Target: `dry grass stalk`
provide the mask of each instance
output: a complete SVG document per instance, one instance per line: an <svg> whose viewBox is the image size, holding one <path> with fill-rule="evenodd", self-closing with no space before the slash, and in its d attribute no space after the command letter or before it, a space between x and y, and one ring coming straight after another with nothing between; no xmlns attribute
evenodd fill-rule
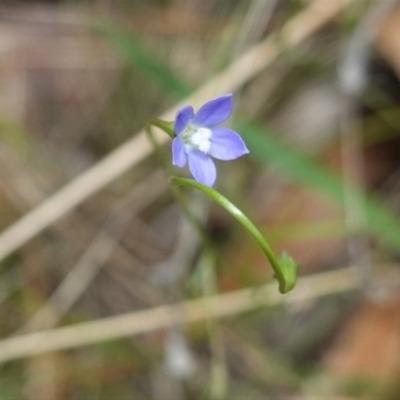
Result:
<svg viewBox="0 0 400 400"><path fill-rule="evenodd" d="M149 179L138 185L125 197L115 205L114 209L111 213L109 219L114 226L114 237L110 236L109 232L105 228L99 232L77 263L70 271L48 300L24 326L18 332L19 334L52 328L57 325L59 321L71 308L95 278L101 269L119 245L118 241L118 237L122 235L133 218L136 215L146 206L158 198L160 193L166 189L166 183L162 181L163 175L161 171L156 171ZM126 212L129 208L128 214L124 214L124 220L121 219L122 212Z"/></svg>
<svg viewBox="0 0 400 400"><path fill-rule="evenodd" d="M83 201L103 188L119 176L151 154L153 149L143 129L133 137L87 171L82 174L4 231L0 236L0 261L66 214ZM177 104L159 117L166 120L171 120L179 107L185 104L190 104L197 106L209 99L220 94L234 91L260 72L276 59L285 49L284 43L289 48L296 46L308 38L320 28L330 21L349 4L356 0L315 0L303 11L287 23L279 33L279 41L275 35L271 35L261 43L253 47L223 71L210 80L192 95ZM161 145L169 140L161 131L155 131L155 138Z"/></svg>
<svg viewBox="0 0 400 400"><path fill-rule="evenodd" d="M218 318L236 315L259 307L272 306L283 303L296 304L322 296L357 289L358 281L350 269L346 268L338 271L328 272L300 279L295 290L287 295L283 296L278 293L275 282L256 288L245 289L233 292L190 301L186 301L173 305L166 305L147 310L107 318L93 322L83 323L67 327L9 338L0 342L0 362L27 357L49 352L80 347L103 341L142 334L166 328L176 321L176 316L180 315L182 322L187 323L204 320L208 318Z"/></svg>

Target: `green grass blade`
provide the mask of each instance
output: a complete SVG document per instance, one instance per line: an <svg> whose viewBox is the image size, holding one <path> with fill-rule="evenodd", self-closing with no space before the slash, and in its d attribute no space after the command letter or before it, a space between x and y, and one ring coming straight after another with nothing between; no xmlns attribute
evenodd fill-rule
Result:
<svg viewBox="0 0 400 400"><path fill-rule="evenodd" d="M263 163L270 163L278 167L294 180L316 189L327 198L333 201L341 207L343 207L344 190L343 185L339 177L316 162L283 145L271 135L266 135L263 129L255 125L246 124L239 128L251 151L251 155ZM113 45L115 49L126 61L130 65L136 68L145 74L167 92L177 98L181 98L191 93L191 87L172 71L157 57L153 55L132 35L122 28L108 22L96 27L97 31L106 37ZM368 220L368 232L393 248L400 250L400 219L391 211L387 207L381 199L368 195L365 201L365 210ZM354 196L361 196L359 195L354 187Z"/></svg>
<svg viewBox="0 0 400 400"><path fill-rule="evenodd" d="M141 42L139 38L136 38L125 29L108 21L95 27L95 31L109 41L117 53L125 60L127 64L139 70L153 81L157 83L165 92L174 96L175 98L180 99L190 94L192 90L190 86L186 83L176 74L167 67L164 62L160 60L157 56L151 53Z"/></svg>
<svg viewBox="0 0 400 400"><path fill-rule="evenodd" d="M254 158L262 163L276 166L288 176L297 182L301 183L316 189L328 199L335 202L339 207L343 207L344 188L342 183L338 176L332 171L306 156L305 156L283 144L264 129L254 124L246 123L241 123L237 128L246 142L251 154ZM400 250L400 220L398 216L387 207L381 199L368 193L364 201L366 214L368 222L366 229L371 234L379 240L397 250ZM353 196L363 196L354 186L352 189Z"/></svg>

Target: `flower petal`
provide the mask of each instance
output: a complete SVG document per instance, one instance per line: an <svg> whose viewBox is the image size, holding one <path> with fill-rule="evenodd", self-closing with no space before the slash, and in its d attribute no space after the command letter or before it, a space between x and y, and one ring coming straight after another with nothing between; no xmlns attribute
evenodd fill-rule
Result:
<svg viewBox="0 0 400 400"><path fill-rule="evenodd" d="M174 129L175 133L178 135L182 132L187 125L194 114L194 110L193 110L192 106L186 106L181 108L177 111L175 120Z"/></svg>
<svg viewBox="0 0 400 400"><path fill-rule="evenodd" d="M201 183L210 187L213 185L216 179L216 170L215 166L213 162L209 156L197 150L193 150L188 153L188 158L189 168L195 180Z"/></svg>
<svg viewBox="0 0 400 400"><path fill-rule="evenodd" d="M249 152L242 138L234 131L227 128L222 127L218 128L212 128L212 135L210 139L211 144L209 154L217 159L222 160L232 160L237 158Z"/></svg>
<svg viewBox="0 0 400 400"><path fill-rule="evenodd" d="M186 156L185 147L183 142L180 137L175 137L172 142L172 151L173 165L183 168L185 166L187 157Z"/></svg>
<svg viewBox="0 0 400 400"><path fill-rule="evenodd" d="M233 105L232 98L232 94L228 94L223 96L218 97L206 103L200 108L196 114L193 119L193 123L199 126L204 127L209 127L214 126L221 123L227 119L231 113Z"/></svg>

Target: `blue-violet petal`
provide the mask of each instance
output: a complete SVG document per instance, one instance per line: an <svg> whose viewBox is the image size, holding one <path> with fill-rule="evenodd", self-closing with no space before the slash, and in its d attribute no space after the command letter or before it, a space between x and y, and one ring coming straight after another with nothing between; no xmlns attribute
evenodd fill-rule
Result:
<svg viewBox="0 0 400 400"><path fill-rule="evenodd" d="M197 150L191 150L188 154L188 158L189 168L195 180L201 183L210 187L215 183L216 177L216 170L215 166L213 162L209 156Z"/></svg>
<svg viewBox="0 0 400 400"><path fill-rule="evenodd" d="M183 131L188 124L190 120L193 116L194 115L194 111L192 106L185 106L181 108L177 111L177 112L175 120L174 129L175 133L178 135Z"/></svg>
<svg viewBox="0 0 400 400"><path fill-rule="evenodd" d="M232 160L237 158L249 152L242 138L234 131L228 128L222 127L217 128L212 128L212 135L210 140L211 144L209 154L217 159L222 160Z"/></svg>
<svg viewBox="0 0 400 400"><path fill-rule="evenodd" d="M211 100L203 105L198 111L194 117L192 121L195 125L203 127L211 127L220 124L228 118L232 111L233 106L232 99L232 94L226 94L228 95L221 96Z"/></svg>
<svg viewBox="0 0 400 400"><path fill-rule="evenodd" d="M184 167L185 166L187 157L186 156L184 144L180 137L179 138L178 136L173 139L172 144L172 157L173 165L180 167Z"/></svg>

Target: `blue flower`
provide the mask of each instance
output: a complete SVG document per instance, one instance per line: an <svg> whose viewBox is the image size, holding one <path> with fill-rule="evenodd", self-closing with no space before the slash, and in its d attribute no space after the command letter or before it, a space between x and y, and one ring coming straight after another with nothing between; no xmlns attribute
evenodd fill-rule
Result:
<svg viewBox="0 0 400 400"><path fill-rule="evenodd" d="M233 105L232 102L232 94L228 94L211 100L203 105L195 115L192 106L185 106L178 110L175 121L174 128L176 136L172 142L173 165L183 168L188 160L190 171L196 181L211 187L214 183L216 179L216 168L210 156L220 160L233 160L249 152L242 138L234 131L228 128L215 126L221 123L227 119L231 113Z"/></svg>

